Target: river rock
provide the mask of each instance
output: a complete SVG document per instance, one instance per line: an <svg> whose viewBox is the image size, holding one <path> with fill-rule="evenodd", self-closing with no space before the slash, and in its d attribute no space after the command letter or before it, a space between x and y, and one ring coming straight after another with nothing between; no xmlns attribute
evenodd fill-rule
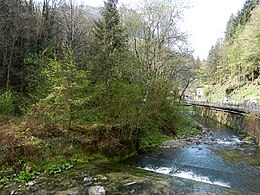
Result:
<svg viewBox="0 0 260 195"><path fill-rule="evenodd" d="M30 182L26 183L26 186L31 186L35 185L36 182L34 181L28 181Z"/></svg>
<svg viewBox="0 0 260 195"><path fill-rule="evenodd" d="M93 186L91 187L90 187L88 191L89 195L105 195L106 191L105 191L104 187L100 186Z"/></svg>
<svg viewBox="0 0 260 195"><path fill-rule="evenodd" d="M96 180L91 177L87 176L88 177L84 177L83 181L86 183L91 183L95 181Z"/></svg>
<svg viewBox="0 0 260 195"><path fill-rule="evenodd" d="M164 142L159 146L162 148L174 148L181 147L185 146L185 142L184 144L183 140L168 140Z"/></svg>

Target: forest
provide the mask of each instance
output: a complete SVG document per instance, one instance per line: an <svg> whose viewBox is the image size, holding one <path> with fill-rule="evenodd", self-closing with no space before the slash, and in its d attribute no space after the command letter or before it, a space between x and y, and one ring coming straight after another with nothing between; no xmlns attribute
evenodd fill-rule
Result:
<svg viewBox="0 0 260 195"><path fill-rule="evenodd" d="M45 0L40 1L28 0L0 0L0 90L0 162L1 166L0 188L11 181L21 182L34 178L37 172L55 173L71 167L75 164L82 163L98 158L123 159L147 148L151 147L172 136L179 136L198 132L196 125L187 115L180 103L185 90L191 81L195 79L197 62L193 58L186 33L181 31L179 27L185 5L179 4L169 0L155 0L147 2L137 10L131 9L123 6L119 8L117 0L107 0L101 9L80 5L75 5L73 1Z"/></svg>
<svg viewBox="0 0 260 195"><path fill-rule="evenodd" d="M200 64L200 78L196 85L196 86L204 89L204 97L201 99L216 102L227 102L244 104L253 103L260 103L260 24L260 11L259 0L247 0L241 10L235 15L231 15L226 27L225 36L224 38L218 40L209 52L208 59Z"/></svg>
<svg viewBox="0 0 260 195"><path fill-rule="evenodd" d="M227 24L224 38L218 40L209 52L208 59L203 61L194 58L187 34L180 29L184 11L188 6L177 1L167 0L155 0L147 1L137 9L132 9L126 6L118 6L118 0L106 0L102 9L77 4L72 0L0 0L0 188L11 182L21 182L33 179L41 172L52 174L95 159L123 160L158 144L165 140L200 133L199 126L189 116L187 109L182 105L182 101L199 88L203 88L204 96L199 100L208 101L245 102L252 99L260 102L260 11L259 0L247 0L240 12L231 16Z"/></svg>

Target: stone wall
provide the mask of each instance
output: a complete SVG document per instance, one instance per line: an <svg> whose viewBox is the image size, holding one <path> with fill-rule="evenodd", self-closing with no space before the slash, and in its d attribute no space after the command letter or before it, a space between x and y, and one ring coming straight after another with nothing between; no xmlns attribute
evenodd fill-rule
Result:
<svg viewBox="0 0 260 195"><path fill-rule="evenodd" d="M248 135L252 137L258 141L260 141L260 116L258 115L251 114L247 114L229 111L223 111L223 110L206 107L200 106L196 106L196 108L201 115L206 117L211 118L238 131L242 132L245 131Z"/></svg>

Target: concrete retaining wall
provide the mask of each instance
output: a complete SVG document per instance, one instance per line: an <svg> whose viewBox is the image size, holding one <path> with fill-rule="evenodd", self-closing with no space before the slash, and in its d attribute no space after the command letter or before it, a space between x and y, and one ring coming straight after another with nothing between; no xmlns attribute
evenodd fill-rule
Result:
<svg viewBox="0 0 260 195"><path fill-rule="evenodd" d="M201 115L206 117L211 118L238 131L246 131L246 133L258 141L260 141L260 116L258 115L250 114L246 114L228 111L226 111L200 106L195 106L195 107Z"/></svg>

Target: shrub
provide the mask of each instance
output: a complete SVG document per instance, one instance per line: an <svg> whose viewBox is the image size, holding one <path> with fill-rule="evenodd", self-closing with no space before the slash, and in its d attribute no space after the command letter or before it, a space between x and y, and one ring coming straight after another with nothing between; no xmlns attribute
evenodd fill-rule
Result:
<svg viewBox="0 0 260 195"><path fill-rule="evenodd" d="M10 115L14 114L14 109L15 111L14 107L13 100L13 95L11 91L5 91L0 94L0 115Z"/></svg>

